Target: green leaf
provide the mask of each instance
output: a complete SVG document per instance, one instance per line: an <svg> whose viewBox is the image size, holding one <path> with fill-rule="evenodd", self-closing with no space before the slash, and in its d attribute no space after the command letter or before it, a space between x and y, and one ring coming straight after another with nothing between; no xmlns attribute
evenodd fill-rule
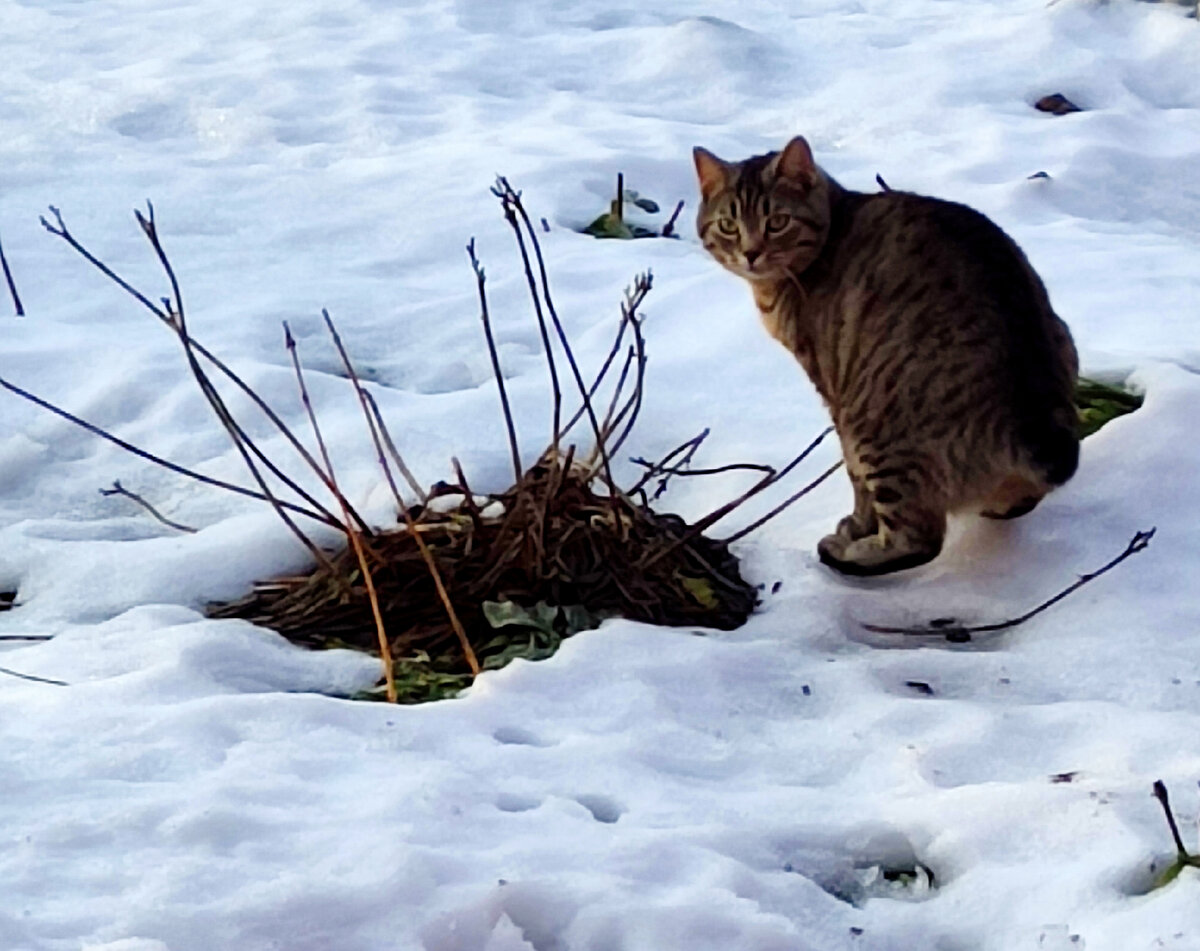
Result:
<svg viewBox="0 0 1200 951"><path fill-rule="evenodd" d="M605 212L583 229L584 233L600 238L631 239L635 237L633 229L611 212Z"/></svg>
<svg viewBox="0 0 1200 951"><path fill-rule="evenodd" d="M1142 405L1143 397L1120 387L1081 377L1077 382L1075 392L1075 402L1078 409L1079 422L1078 429L1080 438L1086 438L1117 417L1134 411Z"/></svg>
<svg viewBox="0 0 1200 951"><path fill-rule="evenodd" d="M679 575L680 580L684 588L693 599L704 608L712 610L719 607L720 603L715 594L712 584L708 579Z"/></svg>

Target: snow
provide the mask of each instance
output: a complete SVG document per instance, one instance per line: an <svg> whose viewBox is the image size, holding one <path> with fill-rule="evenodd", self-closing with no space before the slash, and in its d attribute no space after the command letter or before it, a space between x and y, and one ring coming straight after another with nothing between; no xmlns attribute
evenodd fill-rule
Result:
<svg viewBox="0 0 1200 951"><path fill-rule="evenodd" d="M0 949L482 951L1132 949L1200 948L1196 871L1149 893L1151 863L1173 853L1151 782L1166 781L1188 845L1195 848L1200 754L1198 441L1200 244L1200 29L1179 5L1081 0L888 0L565 2L298 0L290 5L3 0L0 58L0 235L29 316L17 320L0 292L0 375L144 447L213 476L245 483L241 463L190 382L173 336L37 224L52 203L80 239L154 299L167 287L129 212L149 198L183 287L193 332L306 434L279 322L290 321L343 486L372 520L392 517L357 406L319 317L327 306L421 481L445 479L457 454L478 492L503 489L511 473L464 244L476 237L526 461L544 445L549 421L545 370L516 255L489 186L502 171L552 229L542 237L556 301L585 367L606 355L623 286L650 267L648 400L631 454L656 457L707 425L703 463L786 462L827 423L818 399L790 357L760 330L746 289L707 258L685 223L695 211L692 145L735 159L806 134L824 166L851 188L887 184L967 202L992 216L1024 246L1075 334L1086 371L1144 389L1146 405L1085 442L1080 473L1029 517L1008 525L963 520L932 566L868 584L836 577L815 562L814 544L848 508L850 489L840 475L737 547L765 594L761 611L735 633L664 630L617 620L570 640L552 659L486 674L460 699L406 709L339 699L374 680L375 662L346 652L306 653L245 622L204 620L202 605L304 564L305 552L269 510L151 466L6 393L0 395L0 590L17 588L20 607L0 615L0 634L55 635L51 641L4 644L0 665L70 687L0 677ZM1159 526L1151 547L1049 612L995 639L961 646L872 636L858 622L991 621L1016 614L1119 552L1134 530ZM599 242L573 232L605 208L616 174L666 208L685 197L683 241ZM674 484L666 501L691 518L740 492L746 476ZM116 479L198 533L176 534L104 489ZM879 869L919 863L935 873L931 887L889 884ZM1060 91L1086 111L1052 118L1029 104ZM249 411L251 433L278 459L288 447ZM824 445L797 477L813 477L837 457ZM730 533L764 510L771 499L720 524Z"/></svg>

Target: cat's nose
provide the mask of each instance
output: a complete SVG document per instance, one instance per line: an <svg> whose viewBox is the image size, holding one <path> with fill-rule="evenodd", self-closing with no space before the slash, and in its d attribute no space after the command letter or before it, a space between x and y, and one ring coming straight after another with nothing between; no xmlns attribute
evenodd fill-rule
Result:
<svg viewBox="0 0 1200 951"><path fill-rule="evenodd" d="M763 249L761 246L755 248L747 249L744 254L748 267L753 268L755 261L762 255Z"/></svg>

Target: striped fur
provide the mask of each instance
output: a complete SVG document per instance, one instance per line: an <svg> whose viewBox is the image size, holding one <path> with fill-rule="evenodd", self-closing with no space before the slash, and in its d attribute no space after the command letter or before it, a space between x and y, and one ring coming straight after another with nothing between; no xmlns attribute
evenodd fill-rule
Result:
<svg viewBox="0 0 1200 951"><path fill-rule="evenodd" d="M1016 244L988 218L962 205L902 192L867 194L845 190L815 165L806 141L797 137L782 151L727 164L701 148L694 153L703 196L697 224L703 245L723 266L747 280L767 330L796 356L828 407L838 433L855 495L855 508L818 547L821 560L848 574L880 574L928 562L941 551L948 512L964 510L1002 518L1028 513L1050 489L1072 477L1079 459L1073 391L1078 361L1070 333L1052 309L1045 288Z"/></svg>

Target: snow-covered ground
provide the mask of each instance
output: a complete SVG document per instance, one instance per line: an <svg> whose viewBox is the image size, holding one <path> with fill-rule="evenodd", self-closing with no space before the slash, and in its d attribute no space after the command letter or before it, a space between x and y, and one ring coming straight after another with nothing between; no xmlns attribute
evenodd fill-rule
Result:
<svg viewBox="0 0 1200 951"><path fill-rule="evenodd" d="M407 709L336 699L374 680L377 665L357 654L308 654L247 623L204 620L200 606L303 562L303 551L265 507L158 470L6 393L0 393L0 589L19 590L19 608L0 615L0 634L54 634L50 642L5 644L0 664L68 687L0 677L0 950L529 951L1200 949L1200 873L1145 895L1151 863L1173 853L1151 782L1166 781L1191 848L1200 801L1200 439L1200 28L1179 6L1081 0L689 0L528 0L297 0L287 3L0 0L0 235L29 316L15 319L0 287L0 375L179 463L242 482L241 463L190 382L174 337L37 223L52 203L83 242L154 297L168 289L129 212L150 197L199 337L305 431L279 323L291 322L345 487L378 521L391 514L359 416L318 317L329 306L421 480L445 478L456 453L480 490L505 488L509 463L464 244L476 236L527 459L544 445L548 426L545 372L515 253L489 184L502 171L552 228L543 238L559 308L587 367L606 354L623 286L650 267L648 398L633 453L653 458L709 425L701 462L786 461L827 422L795 363L760 330L746 288L708 259L686 226L683 241L598 242L572 231L604 208L616 174L668 207L685 197L694 215L693 144L734 159L806 134L825 167L851 188L889 185L964 201L995 217L1026 249L1079 342L1085 370L1144 388L1146 406L1086 441L1079 475L1029 517L1011 524L964 522L933 566L866 585L838 578L815 562L814 545L849 505L841 474L738 548L756 582L783 584L741 631L703 635L614 621L568 642L555 658L486 675L461 699ZM858 621L995 620L1018 612L1120 551L1134 530L1159 526L1152 546L1051 612L983 645L903 644L865 635ZM695 517L746 486L737 475L673 486L670 505ZM102 489L117 479L199 533L180 536ZM880 868L921 864L935 879L904 888L871 879ZM1086 111L1052 118L1029 104L1058 91ZM282 459L285 446L255 422L263 447ZM810 478L836 457L830 445L811 460Z"/></svg>

